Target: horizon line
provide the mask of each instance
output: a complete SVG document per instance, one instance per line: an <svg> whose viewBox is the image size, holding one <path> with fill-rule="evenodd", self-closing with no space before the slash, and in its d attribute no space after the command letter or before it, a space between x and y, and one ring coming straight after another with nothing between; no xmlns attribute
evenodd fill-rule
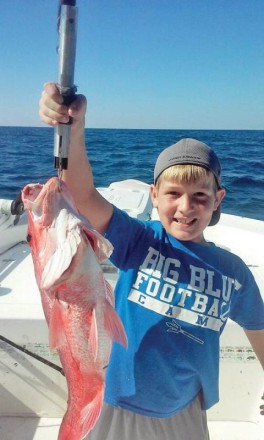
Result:
<svg viewBox="0 0 264 440"><path fill-rule="evenodd" d="M114 127L87 127L86 125L85 130L141 130L174 131L228 131L264 131L264 129L256 128L155 128L146 128L126 127L128 128L120 127L122 128ZM47 126L43 125L4 125L0 124L0 128L37 128L50 129L54 129L54 127Z"/></svg>

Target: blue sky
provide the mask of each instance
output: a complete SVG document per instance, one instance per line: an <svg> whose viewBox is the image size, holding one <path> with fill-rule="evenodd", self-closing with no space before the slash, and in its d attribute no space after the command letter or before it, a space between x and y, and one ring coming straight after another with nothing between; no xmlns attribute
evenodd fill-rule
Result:
<svg viewBox="0 0 264 440"><path fill-rule="evenodd" d="M77 0L79 12L75 81L79 92L87 96L89 104L87 127L118 128L264 129L264 0ZM0 113L0 125L42 126L38 116L38 103L43 82L57 79L57 60L56 47L58 39L56 29L58 0L0 0L1 11L0 18L0 82L1 86Z"/></svg>

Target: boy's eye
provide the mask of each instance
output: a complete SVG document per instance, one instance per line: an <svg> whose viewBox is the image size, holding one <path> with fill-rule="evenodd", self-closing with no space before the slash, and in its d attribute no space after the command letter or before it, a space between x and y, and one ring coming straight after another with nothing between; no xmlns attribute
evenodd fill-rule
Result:
<svg viewBox="0 0 264 440"><path fill-rule="evenodd" d="M200 200L204 200L208 198L208 195L206 193L202 192L198 192L194 194L194 197Z"/></svg>
<svg viewBox="0 0 264 440"><path fill-rule="evenodd" d="M174 197L179 197L180 195L180 193L176 191L169 191L168 190L167 195Z"/></svg>

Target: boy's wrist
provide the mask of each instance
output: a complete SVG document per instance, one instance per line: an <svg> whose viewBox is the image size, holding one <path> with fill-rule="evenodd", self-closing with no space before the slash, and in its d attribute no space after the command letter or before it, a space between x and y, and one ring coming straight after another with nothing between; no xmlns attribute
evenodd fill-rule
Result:
<svg viewBox="0 0 264 440"><path fill-rule="evenodd" d="M82 120L75 120L71 127L71 144L75 144L73 145L80 144L84 144L84 139L85 123L85 119L80 119Z"/></svg>

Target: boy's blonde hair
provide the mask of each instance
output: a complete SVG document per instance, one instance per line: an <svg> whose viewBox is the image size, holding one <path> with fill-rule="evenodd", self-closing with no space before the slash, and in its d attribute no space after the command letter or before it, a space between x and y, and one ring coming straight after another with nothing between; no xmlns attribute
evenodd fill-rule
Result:
<svg viewBox="0 0 264 440"><path fill-rule="evenodd" d="M156 184L157 191L159 189L160 183L163 180L170 181L176 183L194 183L198 182L202 180L208 180L209 176L214 174L210 171L203 167L197 165L188 164L184 165L174 165L164 170L158 178ZM218 185L215 178L214 180L215 184L214 187L215 193L218 189Z"/></svg>

